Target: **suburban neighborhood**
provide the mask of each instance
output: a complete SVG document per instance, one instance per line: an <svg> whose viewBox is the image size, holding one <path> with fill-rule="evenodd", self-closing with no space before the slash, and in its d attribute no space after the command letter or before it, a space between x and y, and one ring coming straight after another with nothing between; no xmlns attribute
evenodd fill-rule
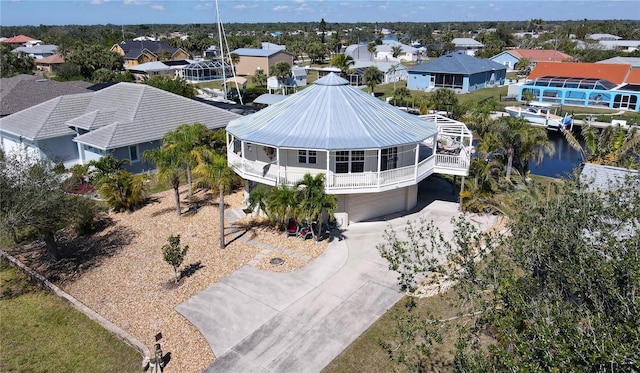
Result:
<svg viewBox="0 0 640 373"><path fill-rule="evenodd" d="M0 371L288 372L493 371L640 371L640 297L638 293L640 234L640 20L560 21L537 19L490 22L338 22L318 16L314 22L223 23L220 17L209 24L89 25L7 25L0 29L0 331Z"/></svg>

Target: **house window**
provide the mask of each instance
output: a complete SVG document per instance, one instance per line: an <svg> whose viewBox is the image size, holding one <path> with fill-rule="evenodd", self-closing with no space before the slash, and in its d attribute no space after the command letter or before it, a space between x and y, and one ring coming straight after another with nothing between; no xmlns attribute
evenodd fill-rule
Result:
<svg viewBox="0 0 640 373"><path fill-rule="evenodd" d="M349 151L337 151L336 154L336 173L348 173L349 171Z"/></svg>
<svg viewBox="0 0 640 373"><path fill-rule="evenodd" d="M358 150L356 151L337 151L336 154L336 162L335 160L336 173L360 173L364 172L364 150Z"/></svg>
<svg viewBox="0 0 640 373"><path fill-rule="evenodd" d="M130 158L131 162L135 162L139 161L139 157L138 146L136 145L129 147L129 160Z"/></svg>
<svg viewBox="0 0 640 373"><path fill-rule="evenodd" d="M397 168L397 147L388 148L382 149L381 154L381 171L393 169Z"/></svg>
<svg viewBox="0 0 640 373"><path fill-rule="evenodd" d="M317 162L317 153L316 151L308 150L298 150L298 162L302 164L316 164Z"/></svg>
<svg viewBox="0 0 640 373"><path fill-rule="evenodd" d="M360 173L364 172L364 152L365 151L362 150L358 151L352 151L351 156L351 172L354 173Z"/></svg>

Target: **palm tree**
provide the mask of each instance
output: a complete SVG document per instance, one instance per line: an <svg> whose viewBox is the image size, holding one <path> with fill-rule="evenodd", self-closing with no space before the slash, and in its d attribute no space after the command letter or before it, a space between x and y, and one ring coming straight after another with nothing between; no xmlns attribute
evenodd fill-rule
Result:
<svg viewBox="0 0 640 373"><path fill-rule="evenodd" d="M100 196L105 199L107 204L116 211L120 212L125 211L132 211L143 204L147 190L142 175L134 175L124 170L118 170L101 179L102 180L98 189Z"/></svg>
<svg viewBox="0 0 640 373"><path fill-rule="evenodd" d="M350 66L352 66L355 62L352 57L344 54L345 53L341 53L336 55L331 59L331 65L332 65L340 69L343 77L346 77L346 75L348 71Z"/></svg>
<svg viewBox="0 0 640 373"><path fill-rule="evenodd" d="M404 98L409 97L411 97L411 93L409 89L405 87L400 87L396 89L395 89L393 93L395 99L399 100L400 101L404 101Z"/></svg>
<svg viewBox="0 0 640 373"><path fill-rule="evenodd" d="M257 69L255 72L253 77L251 78L253 83L257 86L262 87L266 86L267 81L267 77L262 69Z"/></svg>
<svg viewBox="0 0 640 373"><path fill-rule="evenodd" d="M179 218L181 216L180 197L179 191L180 181L183 174L185 165L184 156L177 147L167 147L163 145L161 148L146 151L142 154L144 159L156 165L158 174L158 179L161 181L170 182L174 191L174 195L176 206L176 213Z"/></svg>
<svg viewBox="0 0 640 373"><path fill-rule="evenodd" d="M374 59L373 56L375 55L377 48L375 42L371 42L367 44L367 49L370 53L371 58L372 60Z"/></svg>
<svg viewBox="0 0 640 373"><path fill-rule="evenodd" d="M271 213L273 218L280 229L284 229L287 220L291 217L295 217L296 213L295 208L296 204L295 191L291 188L285 185L281 185L271 190L267 199L267 208Z"/></svg>
<svg viewBox="0 0 640 373"><path fill-rule="evenodd" d="M326 194L324 188L325 174L321 173L313 176L307 172L303 178L295 184L297 189L295 195L298 202L298 212L301 218L306 218L311 222L318 222L325 212L331 216L337 207L337 200L335 196ZM321 232L317 232L313 232L316 240Z"/></svg>
<svg viewBox="0 0 640 373"><path fill-rule="evenodd" d="M524 118L500 117L489 133L491 144L506 162L506 179L511 179L512 170L515 162L519 171L523 173L527 171L529 161L534 160L538 163L541 161L545 150L552 153L553 148L547 136L544 128L531 126Z"/></svg>
<svg viewBox="0 0 640 373"><path fill-rule="evenodd" d="M640 131L637 126L633 126L627 132L620 126L611 126L599 131L594 127L589 124L582 127L581 134L585 141L585 145L583 147L571 132L566 130L563 131L564 136L571 147L581 152L582 160L607 165L631 168L638 161L637 156L640 146Z"/></svg>
<svg viewBox="0 0 640 373"><path fill-rule="evenodd" d="M196 154L198 163L193 172L198 178L194 184L198 187L207 187L214 191L218 191L219 205L219 223L220 249L225 249L224 220L224 194L230 191L232 185L238 177L232 169L228 165L225 157L210 150L201 147Z"/></svg>
<svg viewBox="0 0 640 373"><path fill-rule="evenodd" d="M269 219L272 219L271 213L267 204L268 198L270 194L270 190L264 185L260 185L255 188L249 193L248 203L248 207L252 212L257 206L258 210L258 214L261 212L265 214Z"/></svg>
<svg viewBox="0 0 640 373"><path fill-rule="evenodd" d="M402 46L396 45L398 46L393 46L391 47L392 55L395 59L396 58L401 54L402 54Z"/></svg>
<svg viewBox="0 0 640 373"><path fill-rule="evenodd" d="M395 92L396 88L396 73L399 66L399 64L394 64L389 68L388 73L394 74L393 75L393 83L394 85L393 88Z"/></svg>
<svg viewBox="0 0 640 373"><path fill-rule="evenodd" d="M195 149L206 144L210 132L207 127L200 123L195 123L191 125L187 124L181 125L174 130L166 133L163 139L163 146L174 149L182 155L187 178L188 190L188 195L189 201L191 201L192 191L192 180L191 171L197 163Z"/></svg>
<svg viewBox="0 0 640 373"><path fill-rule="evenodd" d="M277 77L280 83L284 84L287 77L291 77L292 73L290 64L285 61L280 61L270 67L269 75Z"/></svg>
<svg viewBox="0 0 640 373"><path fill-rule="evenodd" d="M375 66L370 66L364 71L363 78L365 83L370 89L372 94L374 93L374 89L376 85L381 83L383 78L383 73Z"/></svg>

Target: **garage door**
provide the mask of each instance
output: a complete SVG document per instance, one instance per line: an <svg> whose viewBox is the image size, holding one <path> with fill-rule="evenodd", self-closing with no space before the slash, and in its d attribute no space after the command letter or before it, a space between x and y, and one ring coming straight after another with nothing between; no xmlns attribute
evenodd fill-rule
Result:
<svg viewBox="0 0 640 373"><path fill-rule="evenodd" d="M406 192L407 188L401 188L390 191L378 193L358 194L348 195L347 201L348 217L350 222L357 222L366 220L405 210L406 202Z"/></svg>

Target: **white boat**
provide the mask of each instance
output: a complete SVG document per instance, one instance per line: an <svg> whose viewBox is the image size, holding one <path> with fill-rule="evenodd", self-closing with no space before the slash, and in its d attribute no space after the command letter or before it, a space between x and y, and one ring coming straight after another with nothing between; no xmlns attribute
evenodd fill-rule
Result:
<svg viewBox="0 0 640 373"><path fill-rule="evenodd" d="M552 113L554 109L554 105L546 103L530 103L529 105L513 106L504 107L505 109L511 117L522 118L534 124L544 126L547 130L559 131L566 128L571 125L572 119L568 114L563 117Z"/></svg>

